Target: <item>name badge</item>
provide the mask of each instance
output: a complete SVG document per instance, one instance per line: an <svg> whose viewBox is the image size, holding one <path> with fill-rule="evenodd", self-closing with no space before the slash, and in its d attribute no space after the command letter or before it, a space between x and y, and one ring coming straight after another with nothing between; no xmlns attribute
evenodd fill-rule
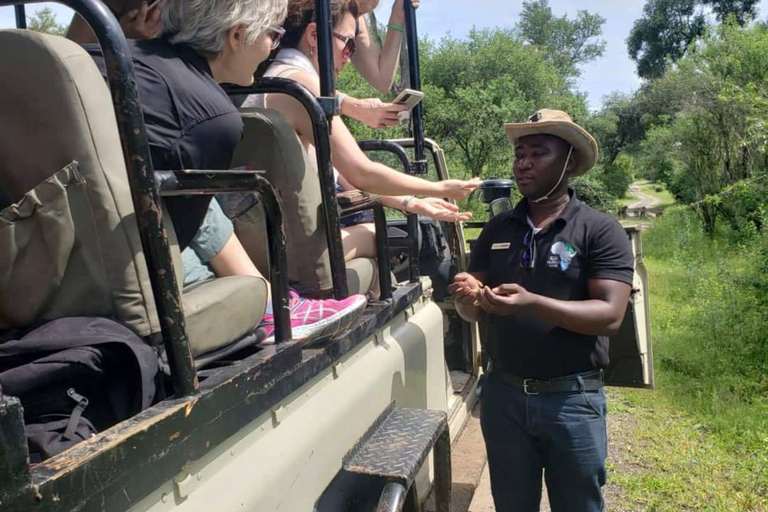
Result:
<svg viewBox="0 0 768 512"><path fill-rule="evenodd" d="M496 243L492 244L491 250L500 250L509 249L511 245L512 244L508 242L506 243Z"/></svg>

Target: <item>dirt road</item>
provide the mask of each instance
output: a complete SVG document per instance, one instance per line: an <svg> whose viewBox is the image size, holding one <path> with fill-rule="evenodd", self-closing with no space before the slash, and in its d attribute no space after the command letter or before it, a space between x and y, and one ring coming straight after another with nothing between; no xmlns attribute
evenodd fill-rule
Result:
<svg viewBox="0 0 768 512"><path fill-rule="evenodd" d="M639 186L635 185L631 185L630 190L638 199L637 201L628 205L628 210L638 210L644 207L647 209L651 209L657 206L661 201L657 198L644 193Z"/></svg>

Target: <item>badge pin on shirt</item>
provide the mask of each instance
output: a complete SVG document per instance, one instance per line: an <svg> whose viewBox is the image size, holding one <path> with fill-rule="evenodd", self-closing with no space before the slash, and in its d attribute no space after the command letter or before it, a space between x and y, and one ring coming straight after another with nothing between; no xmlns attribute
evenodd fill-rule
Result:
<svg viewBox="0 0 768 512"><path fill-rule="evenodd" d="M559 257L559 267L562 272L568 269L573 258L577 253L576 249L567 242L557 241L551 246L550 251L551 254Z"/></svg>

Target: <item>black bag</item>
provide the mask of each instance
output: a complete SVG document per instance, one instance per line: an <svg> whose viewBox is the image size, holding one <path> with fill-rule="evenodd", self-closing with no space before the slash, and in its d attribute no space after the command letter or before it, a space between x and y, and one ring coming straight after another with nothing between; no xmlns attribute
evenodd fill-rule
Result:
<svg viewBox="0 0 768 512"><path fill-rule="evenodd" d="M0 341L0 385L5 394L18 397L22 402L31 462L38 462L61 452L103 430L146 409L159 397L158 353L125 326L107 319L78 317L55 320L35 329L20 337L7 334Z"/></svg>

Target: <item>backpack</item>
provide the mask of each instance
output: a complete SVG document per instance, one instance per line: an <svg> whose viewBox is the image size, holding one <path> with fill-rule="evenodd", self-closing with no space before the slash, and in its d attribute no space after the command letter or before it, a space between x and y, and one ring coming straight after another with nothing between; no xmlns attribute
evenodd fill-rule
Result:
<svg viewBox="0 0 768 512"><path fill-rule="evenodd" d="M158 391L162 390L157 353L129 328L109 319L76 317L54 320L20 336L16 333L8 333L0 338L0 387L5 394L18 397L22 403L31 463L39 462L65 450L103 430L146 409L162 396Z"/></svg>

